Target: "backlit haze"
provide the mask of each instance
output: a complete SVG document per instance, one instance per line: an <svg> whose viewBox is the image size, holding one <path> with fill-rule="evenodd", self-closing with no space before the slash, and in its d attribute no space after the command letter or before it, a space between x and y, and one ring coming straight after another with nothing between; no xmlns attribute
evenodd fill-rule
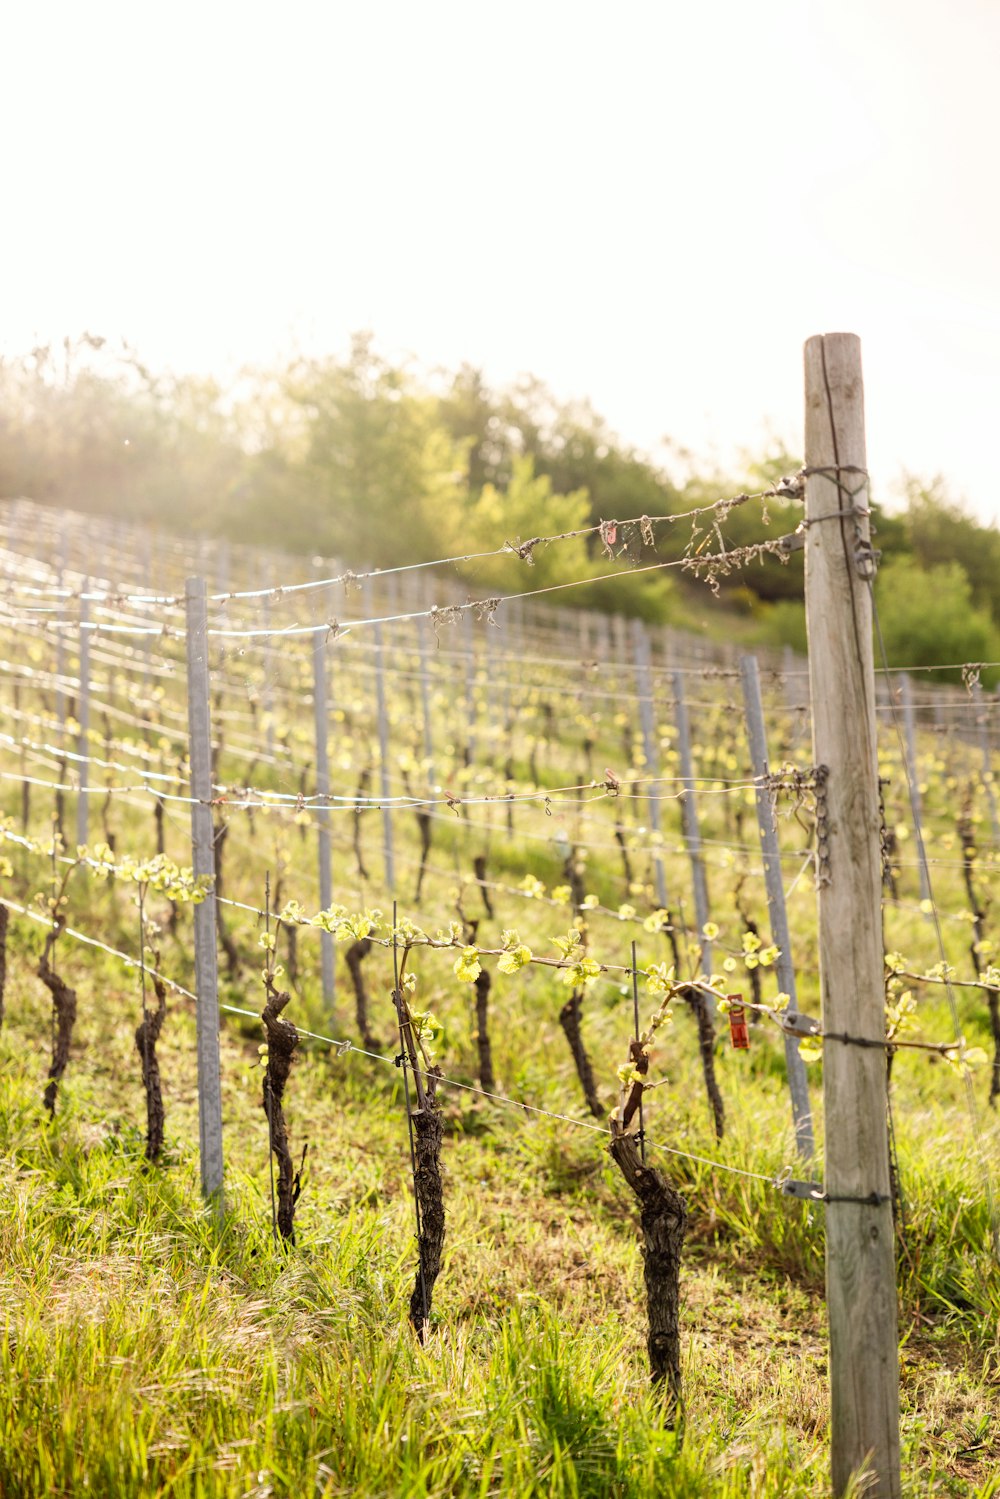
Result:
<svg viewBox="0 0 1000 1499"><path fill-rule="evenodd" d="M1000 403L997 152L1000 9L989 0L819 0L716 0L715 4L467 1L408 3L45 3L6 6L0 27L0 348L9 353L84 330L128 338L148 363L232 376L242 362L267 363L298 350L343 352L352 329L372 328L382 351L432 367L474 363L497 385L531 370L564 398L588 398L623 437L661 459L666 436L704 462L732 462L741 447L759 451L771 435L800 447L802 341L813 333L847 328L864 340L870 458L879 497L888 498L903 472L938 475L986 521L1000 518L994 435Z"/></svg>

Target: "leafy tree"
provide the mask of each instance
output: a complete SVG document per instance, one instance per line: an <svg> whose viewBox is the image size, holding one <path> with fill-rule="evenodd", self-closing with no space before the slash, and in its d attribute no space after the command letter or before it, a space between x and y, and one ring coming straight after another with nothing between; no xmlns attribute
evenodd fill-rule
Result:
<svg viewBox="0 0 1000 1499"><path fill-rule="evenodd" d="M758 603L754 611L759 622L759 637L762 644L788 646L802 654L807 653L807 637L804 600L782 599L772 603Z"/></svg>
<svg viewBox="0 0 1000 1499"><path fill-rule="evenodd" d="M961 663L1000 660L1000 632L987 611L975 605L970 583L960 563L951 561L926 569L914 558L898 557L881 564L875 586L875 598L890 666L947 666ZM1000 679L1000 672L993 671L983 673L983 685L992 686ZM940 673L942 679L960 680L960 672Z"/></svg>
<svg viewBox="0 0 1000 1499"><path fill-rule="evenodd" d="M35 349L28 355L0 362L0 495L27 494L38 500L82 510L158 519L169 515L172 523L190 530L205 529L245 468L246 456L227 410L223 392L214 381L153 375L128 346L85 333L81 338Z"/></svg>
<svg viewBox="0 0 1000 1499"><path fill-rule="evenodd" d="M513 458L510 479L505 491L489 484L464 508L450 512L449 550L456 553L492 550L507 540L515 549L536 537L586 529L592 525L587 492L583 488L568 494L555 493L549 476L536 473L532 457ZM533 590L614 572L614 564L606 558L591 556L590 537L583 536L532 547L524 559L514 554L486 558L467 564L463 571L478 593L493 589L503 593ZM614 579L553 595L552 603L591 608L606 608L651 619L666 618L672 586L663 575L631 575L626 567Z"/></svg>
<svg viewBox="0 0 1000 1499"><path fill-rule="evenodd" d="M487 385L481 371L464 364L453 378L445 394L438 399L437 418L457 443L467 449L468 481L470 491L476 496L488 483L503 489L510 479L512 458L522 450L519 433L510 424L502 403Z"/></svg>
<svg viewBox="0 0 1000 1499"><path fill-rule="evenodd" d="M681 559L694 549L715 553L734 551L795 532L803 517L802 503L771 498L765 501L749 499L717 517L711 513L685 520L686 512L711 507L716 501L774 488L780 478L796 473L801 462L778 445L760 458L745 457L743 471L735 476L717 468L688 478L671 496L668 513L677 514L676 524L657 527L657 554L671 560ZM802 552L793 552L785 559L766 554L749 561L718 579L720 592L729 609L759 617L761 639L795 642L799 636L797 626L803 595ZM788 610L768 608L787 600ZM690 455L681 455L690 465Z"/></svg>
<svg viewBox="0 0 1000 1499"><path fill-rule="evenodd" d="M983 526L962 506L949 498L943 481L939 477L926 485L912 479L907 483L907 507L902 518L908 549L923 568L930 569L945 561L960 563L968 579L974 604L990 612L995 623L1000 625L1000 532L995 525Z"/></svg>
<svg viewBox="0 0 1000 1499"><path fill-rule="evenodd" d="M678 507L678 491L648 459L621 441L588 402L560 403L542 381L526 375L504 392L491 391L480 372L464 365L439 403L439 417L456 440L469 442L469 485L474 495L488 482L501 489L509 482L515 457L531 457L536 474L549 476L556 494L587 490L590 522L671 513Z"/></svg>
<svg viewBox="0 0 1000 1499"><path fill-rule="evenodd" d="M466 449L435 421L435 402L418 388L405 371L391 365L375 352L370 335L357 335L347 361L302 361L289 372L283 384L289 403L297 409L293 447L286 453L287 509L280 520L291 547L332 552L352 563L389 565L405 560L421 561L441 553L438 516L460 505L466 488Z"/></svg>
<svg viewBox="0 0 1000 1499"><path fill-rule="evenodd" d="M517 431L521 451L534 459L536 471L549 476L556 492L588 491L591 523L648 515L669 515L682 508L677 490L652 462L620 439L588 402L559 403L543 383L527 376L503 398L502 417L508 429Z"/></svg>

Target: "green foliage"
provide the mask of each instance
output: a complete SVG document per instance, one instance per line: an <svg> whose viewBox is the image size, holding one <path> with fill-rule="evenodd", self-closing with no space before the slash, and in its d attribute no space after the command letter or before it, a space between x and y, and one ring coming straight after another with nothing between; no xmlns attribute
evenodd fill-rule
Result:
<svg viewBox="0 0 1000 1499"><path fill-rule="evenodd" d="M956 562L926 570L909 557L901 556L881 564L876 586L876 597L889 666L894 667L943 666L1000 659L1000 634L987 613L973 604L967 576ZM758 638L763 644L788 645L804 655L807 650L805 610L803 604L788 599L757 610ZM960 671L943 671L935 674L936 681L961 681ZM1000 677L995 669L982 672L983 686L994 686ZM876 639L876 663L881 664L878 644Z"/></svg>
<svg viewBox="0 0 1000 1499"><path fill-rule="evenodd" d="M535 473L548 477L555 493L587 492L589 523L641 514L668 515L682 507L677 489L653 463L624 443L587 402L559 402L542 381L526 375L507 391L497 392L488 386L481 372L464 365L438 402L439 417L455 440L469 444L469 486L474 496L488 484L502 491L508 487L517 458L530 458Z"/></svg>
<svg viewBox="0 0 1000 1499"><path fill-rule="evenodd" d="M958 562L951 561L926 569L915 559L899 557L882 564L876 581L875 597L890 666L944 666L967 662L1000 660L1000 633L987 611L975 605L968 577ZM996 685L1000 672L983 672L984 686ZM938 674L943 679L961 680L959 672Z"/></svg>
<svg viewBox="0 0 1000 1499"><path fill-rule="evenodd" d="M758 624L758 637L762 644L787 645L804 656L807 651L807 633L804 601L788 599L758 606L755 613Z"/></svg>
<svg viewBox="0 0 1000 1499"><path fill-rule="evenodd" d="M796 473L801 461L779 445L757 460L746 455L741 473L731 474L716 469L690 478L680 493L676 509L685 510L710 504L721 496L756 493L773 487L782 477ZM730 510L712 540L713 549L718 550L721 543L729 550L794 533L803 517L802 503L771 498L763 504L749 501ZM748 590L763 604L800 600L803 593L803 554L795 553L786 562L770 556L756 560L748 570L740 570L719 582L726 599ZM667 528L660 550L680 556L691 533L687 527ZM779 619L791 618L791 612L778 614Z"/></svg>
<svg viewBox="0 0 1000 1499"><path fill-rule="evenodd" d="M517 457L512 460L509 480L503 492L491 483L462 508L442 509L439 538L445 552L487 552L508 541L515 547L538 536L555 535L591 527L590 503L585 489L566 494L554 492L552 481L547 475L536 473L532 457ZM580 536L551 545L534 546L525 559L513 554L479 560L468 567L479 593L532 590L604 575L615 570L606 557L593 555L593 537ZM609 606L652 619L663 619L667 616L671 585L664 576L642 574L631 578L626 570L619 578L586 589L569 591L563 602L589 608Z"/></svg>
<svg viewBox="0 0 1000 1499"><path fill-rule="evenodd" d="M216 505L224 509L229 496L238 493L250 462L233 402L213 380L151 373L128 345L86 334L58 345L41 346L20 357L0 360L0 405L5 413L0 435L0 497L21 495L89 512L95 510L163 522L193 532L205 531Z"/></svg>
<svg viewBox="0 0 1000 1499"><path fill-rule="evenodd" d="M461 504L466 472L465 450L435 420L434 405L405 370L393 366L375 352L370 336L357 336L347 360L303 361L289 370L282 383L293 410L295 443L288 452L290 513L283 516L293 544L381 567L441 555L437 518Z"/></svg>
<svg viewBox="0 0 1000 1499"><path fill-rule="evenodd" d="M907 543L915 559L928 572L944 562L953 562L961 566L968 580L974 605L992 616L993 622L1000 628L1000 532L995 525L983 526L960 505L949 498L942 480L938 479L926 486L912 479L907 484L907 506L902 521Z"/></svg>

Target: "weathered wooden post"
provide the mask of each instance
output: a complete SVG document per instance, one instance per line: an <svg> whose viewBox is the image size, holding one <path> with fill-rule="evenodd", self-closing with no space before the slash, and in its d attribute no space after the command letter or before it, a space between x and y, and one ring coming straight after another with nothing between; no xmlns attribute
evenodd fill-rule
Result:
<svg viewBox="0 0 1000 1499"><path fill-rule="evenodd" d="M194 909L195 969L200 1155L202 1193L220 1216L223 1210L223 1160L215 888ZM207 630L207 592L204 578L193 577L186 580L187 674L192 811L193 874L215 878L214 828L211 810L212 788L210 699Z"/></svg>
<svg viewBox="0 0 1000 1499"><path fill-rule="evenodd" d="M827 1290L830 1331L831 1436L833 1491L841 1496L859 1468L870 1464L873 1486L865 1492L892 1499L900 1495L897 1309L887 1124L883 967L878 779L870 585L876 564L870 541L860 341L851 333L811 337L805 346L806 594L814 763L827 769L818 793L822 830L818 874L819 935L823 1030L877 1043L868 1047L827 1039L823 1055Z"/></svg>

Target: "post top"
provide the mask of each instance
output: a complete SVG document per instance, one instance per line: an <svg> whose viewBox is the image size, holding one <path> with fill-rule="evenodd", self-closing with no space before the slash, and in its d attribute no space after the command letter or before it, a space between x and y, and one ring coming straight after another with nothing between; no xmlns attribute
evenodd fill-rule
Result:
<svg viewBox="0 0 1000 1499"><path fill-rule="evenodd" d="M806 340L805 349L818 342L824 343L849 342L860 344L860 336L854 332L835 331L813 335Z"/></svg>

